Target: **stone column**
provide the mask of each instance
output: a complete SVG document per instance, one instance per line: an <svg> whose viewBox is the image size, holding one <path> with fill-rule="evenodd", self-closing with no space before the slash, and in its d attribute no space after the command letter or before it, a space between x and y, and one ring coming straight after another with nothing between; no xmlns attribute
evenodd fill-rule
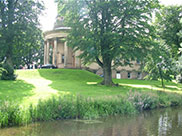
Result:
<svg viewBox="0 0 182 136"><path fill-rule="evenodd" d="M49 54L49 49L50 51L49 47L49 43L50 45L49 40L47 40L47 50L46 54L47 58L46 64L49 64L49 56L50 58Z"/></svg>
<svg viewBox="0 0 182 136"><path fill-rule="evenodd" d="M76 64L76 68L81 68L81 60L78 56L80 55L80 50L79 50L75 52L75 58Z"/></svg>
<svg viewBox="0 0 182 136"><path fill-rule="evenodd" d="M64 42L64 67L68 66L67 65L68 55L68 49L67 42Z"/></svg>
<svg viewBox="0 0 182 136"><path fill-rule="evenodd" d="M44 66L46 64L47 60L47 48L46 44L47 44L45 40L44 45Z"/></svg>
<svg viewBox="0 0 182 136"><path fill-rule="evenodd" d="M52 63L54 66L54 59L55 61L54 56L54 42L52 45Z"/></svg>
<svg viewBox="0 0 182 136"><path fill-rule="evenodd" d="M58 66L57 65L57 38L55 39L54 40L53 53L53 61L52 61L54 65Z"/></svg>

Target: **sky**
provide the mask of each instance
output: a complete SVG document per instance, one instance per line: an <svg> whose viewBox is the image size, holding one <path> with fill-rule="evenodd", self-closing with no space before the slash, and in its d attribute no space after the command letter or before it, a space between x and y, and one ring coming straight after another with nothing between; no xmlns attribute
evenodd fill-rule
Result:
<svg viewBox="0 0 182 136"><path fill-rule="evenodd" d="M40 23L42 27L41 27L43 31L45 31L53 29L54 24L56 19L57 13L57 6L55 2L53 1L55 0L43 0L43 1L45 5L45 10L43 14L45 15L41 16L40 17Z"/></svg>
<svg viewBox="0 0 182 136"><path fill-rule="evenodd" d="M43 0L45 5L45 9L46 8L44 12L44 15L40 17L40 22L42 27L40 28L44 31L45 31L53 29L54 23L56 19L57 13L57 6L55 2L53 1L55 0ZM162 4L167 5L177 5L181 4L182 6L182 0L159 0Z"/></svg>
<svg viewBox="0 0 182 136"><path fill-rule="evenodd" d="M182 4L182 0L159 0L162 4L167 5L178 5Z"/></svg>

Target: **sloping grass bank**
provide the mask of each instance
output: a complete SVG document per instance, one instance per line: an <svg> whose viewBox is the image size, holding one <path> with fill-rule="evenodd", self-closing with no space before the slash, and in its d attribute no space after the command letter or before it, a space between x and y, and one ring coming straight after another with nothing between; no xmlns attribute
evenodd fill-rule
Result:
<svg viewBox="0 0 182 136"><path fill-rule="evenodd" d="M166 87L164 90L161 86L161 83L158 81L135 80L125 79L114 79L114 83L118 83L121 85L118 87L110 87L94 84L102 81L102 78L94 74L87 71L82 70L62 69L43 69L41 70L21 70L15 71L19 78L15 81L0 81L0 101L7 100L22 104L26 104L28 105L32 103L37 103L39 99L45 99L49 98L53 96L68 95L66 94L75 95L80 95L86 97L101 98L99 97L115 96L119 95L126 96L129 90L142 91L151 91L155 93L159 90L161 91L182 94L182 84L177 84L170 82L165 83Z"/></svg>
<svg viewBox="0 0 182 136"><path fill-rule="evenodd" d="M122 79L120 80L114 79L114 83L119 83L120 87L108 87L95 84L102 81L102 78L90 72L81 70L61 69L56 69L48 70L44 69L42 70L27 70L17 71L18 77L17 81L0 81L0 127L12 126L17 125L21 125L37 121L42 121L58 119L67 119L71 118L88 119L96 118L110 115L135 113L136 112L160 107L177 106L182 106L181 84L177 84L170 82L165 82L167 88L163 89L158 81L132 80Z"/></svg>

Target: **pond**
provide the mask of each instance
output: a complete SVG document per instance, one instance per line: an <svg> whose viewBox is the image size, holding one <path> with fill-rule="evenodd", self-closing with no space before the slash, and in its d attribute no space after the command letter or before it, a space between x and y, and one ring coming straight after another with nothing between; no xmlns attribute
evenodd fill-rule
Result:
<svg viewBox="0 0 182 136"><path fill-rule="evenodd" d="M0 129L0 136L182 136L182 108L177 108L160 109L149 111L144 112L137 115L123 116L115 116L104 118L97 120L88 121L78 120L63 120L47 122L36 123L21 127L16 127Z"/></svg>

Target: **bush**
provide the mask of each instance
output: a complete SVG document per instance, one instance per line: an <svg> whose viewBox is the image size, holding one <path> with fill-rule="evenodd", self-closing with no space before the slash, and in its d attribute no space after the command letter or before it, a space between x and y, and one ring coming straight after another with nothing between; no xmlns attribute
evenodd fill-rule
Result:
<svg viewBox="0 0 182 136"><path fill-rule="evenodd" d="M142 93L138 92L134 92L130 91L130 93L128 95L128 100L132 103L133 103L137 110L141 111L144 110L154 109L154 108L158 107L158 96L152 93L144 93L144 92Z"/></svg>
<svg viewBox="0 0 182 136"><path fill-rule="evenodd" d="M173 93L168 93L160 91L157 91L157 93L147 92L142 92L130 91L130 93L128 95L128 101L130 101L138 111L148 110L160 107L178 106L182 105L182 95L177 94Z"/></svg>
<svg viewBox="0 0 182 136"><path fill-rule="evenodd" d="M4 72L5 70L3 67L2 63L0 63L0 79L2 75L3 70Z"/></svg>
<svg viewBox="0 0 182 136"><path fill-rule="evenodd" d="M6 63L5 62L2 66L4 70L2 72L1 79L4 80L15 80L16 78L16 74L15 76L13 67Z"/></svg>
<svg viewBox="0 0 182 136"><path fill-rule="evenodd" d="M182 105L182 95L181 95L174 93L168 93L160 92L159 90L158 94L159 98L159 106L162 107L177 106L178 106Z"/></svg>

